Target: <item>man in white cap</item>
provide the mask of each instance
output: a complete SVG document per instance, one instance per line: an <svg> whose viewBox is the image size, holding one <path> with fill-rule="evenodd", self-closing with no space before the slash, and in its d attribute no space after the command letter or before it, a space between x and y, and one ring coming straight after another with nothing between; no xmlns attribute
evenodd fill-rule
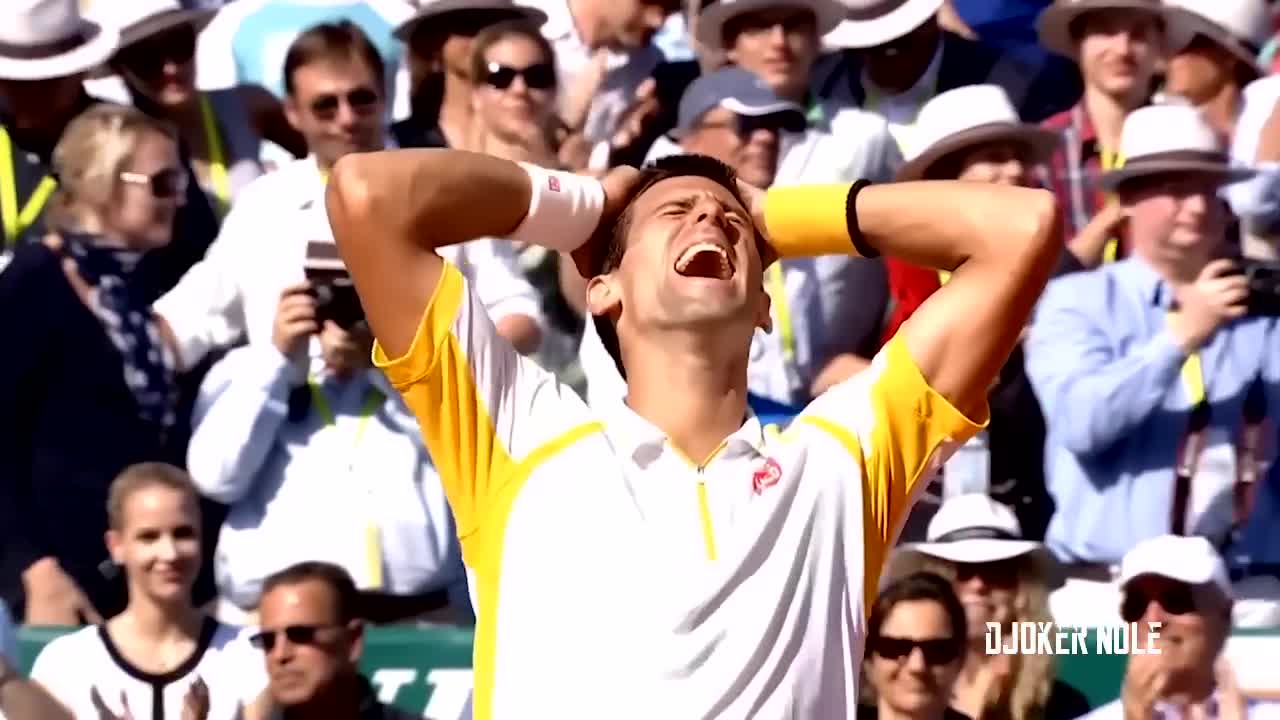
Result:
<svg viewBox="0 0 1280 720"><path fill-rule="evenodd" d="M826 63L818 72L819 96L844 100L886 116L905 155L911 153L916 114L924 103L941 92L971 84L996 84L1004 88L1024 120L1036 122L1072 104L1078 96L1078 87L1071 78L1029 67L1015 57L942 29L937 18L943 0L844 0L847 7L846 19L823 39L829 47L845 50L834 63Z"/></svg>
<svg viewBox="0 0 1280 720"><path fill-rule="evenodd" d="M1061 621L1091 624L1106 615L1112 566L1142 540L1172 532L1203 535L1228 548L1233 570L1245 576L1262 574L1277 560L1275 483L1265 481L1274 465L1275 444L1263 436L1267 418L1280 417L1280 333L1273 318L1279 309L1252 289L1223 241L1229 212L1217 194L1221 186L1251 174L1230 166L1215 134L1196 109L1181 104L1143 107L1127 117L1120 146L1126 165L1101 177L1103 188L1117 194L1130 228L1133 256L1092 271L1063 276L1049 284L1026 342L1027 372L1047 419L1046 480L1057 506L1045 542L1067 566L1070 579L1054 596L1054 615ZM1263 600L1276 590L1258 589Z"/></svg>
<svg viewBox="0 0 1280 720"><path fill-rule="evenodd" d="M1245 720L1280 717L1280 704L1246 700L1235 682L1235 672L1222 654L1231 628L1233 593L1224 562L1208 541L1199 537L1165 535L1143 541L1127 552L1121 564L1119 582L1122 589L1121 616L1125 622L1138 623L1138 638L1145 638L1151 623L1158 623L1157 654L1136 654L1129 657L1120 698L1086 715L1087 720L1154 720L1158 718L1229 718Z"/></svg>
<svg viewBox="0 0 1280 720"><path fill-rule="evenodd" d="M1041 44L1056 54L1075 59L1084 80L1084 95L1077 104L1045 120L1044 126L1063 133L1063 145L1049 160L1046 186L1054 191L1063 210L1065 239L1072 243L1079 235L1081 242L1073 243L1074 255L1085 258L1076 269L1091 267L1125 254L1122 215L1095 181L1099 174L1123 165L1124 156L1119 147L1124 119L1132 111L1150 102L1153 80L1164 54L1164 37L1173 16L1159 0L1058 0L1037 19Z"/></svg>

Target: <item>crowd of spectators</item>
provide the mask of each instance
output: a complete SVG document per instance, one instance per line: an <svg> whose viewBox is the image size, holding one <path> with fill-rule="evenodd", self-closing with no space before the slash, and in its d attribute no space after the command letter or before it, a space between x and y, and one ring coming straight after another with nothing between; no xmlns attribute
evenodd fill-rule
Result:
<svg viewBox="0 0 1280 720"><path fill-rule="evenodd" d="M867 714L891 718L1076 718L1091 710L1084 698L1056 679L1052 658L990 656L981 650L987 622L1046 621L1089 626L1148 620L1165 623L1166 653L1130 663L1121 700L1093 710L1099 717L1156 718L1212 706L1209 717L1262 717L1276 708L1249 698L1220 656L1232 627L1280 628L1280 77L1275 76L1273 9L1262 0L305 0L5 0L0 25L0 325L7 340L0 385L0 641L13 624L86 627L48 645L27 682L1 652L0 715L104 717L267 717L283 706L299 717L373 711L377 704L356 669L363 623L471 623L473 613L458 532L415 419L370 357L372 340L333 244L323 199L329 171L342 155L396 148L453 148L588 174L684 152L717 157L752 185L946 180L1047 187L1059 199L1062 257L1021 343L990 390L991 422L927 483L881 576L866 643ZM766 274L773 332L755 335L748 372L755 413L775 423L863 369L924 298L945 290L947 274L893 259L832 256L776 262ZM446 258L468 277L503 337L595 404L620 402L626 391L611 327L587 311L585 283L570 260L542 249L483 239L448 248ZM250 641L267 655L244 659Z"/></svg>

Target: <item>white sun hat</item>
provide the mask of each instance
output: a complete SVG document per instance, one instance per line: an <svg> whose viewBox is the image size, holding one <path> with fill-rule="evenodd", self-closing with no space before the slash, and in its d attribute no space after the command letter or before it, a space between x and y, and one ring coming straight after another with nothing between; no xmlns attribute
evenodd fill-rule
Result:
<svg viewBox="0 0 1280 720"><path fill-rule="evenodd" d="M76 0L1 0L3 4L3 19L0 23L0 79L31 81L66 77L90 71L110 58L118 47L119 37L117 31L81 17Z"/></svg>
<svg viewBox="0 0 1280 720"><path fill-rule="evenodd" d="M936 15L944 0L843 0L846 7L845 19L822 39L828 49L861 49L884 45L908 34Z"/></svg>
<svg viewBox="0 0 1280 720"><path fill-rule="evenodd" d="M943 502L928 525L925 542L907 546L910 550L956 563L977 564L1000 561L1035 553L1047 556L1041 543L1024 539L1019 522L1011 509L983 493L974 493L956 496Z"/></svg>
<svg viewBox="0 0 1280 720"><path fill-rule="evenodd" d="M1170 8L1159 0L1057 0L1041 12L1036 22L1038 38L1041 45L1056 54L1075 59L1078 51L1078 42L1076 21L1090 13L1112 10L1124 10L1145 12L1162 21L1166 35L1180 32L1176 26L1184 19L1181 14L1172 12Z"/></svg>
<svg viewBox="0 0 1280 720"><path fill-rule="evenodd" d="M1056 131L1021 122L1017 112L1004 89L996 85L985 84L960 87L938 94L923 105L917 117L915 131L918 142L911 143L915 151L907 157L897 176L899 181L923 179L937 162L959 151L994 142L1008 142L1028 148L1035 163L1045 162L1062 140Z"/></svg>
<svg viewBox="0 0 1280 720"><path fill-rule="evenodd" d="M1125 181L1146 176L1176 173L1195 173L1212 176L1224 185L1252 177L1255 173L1250 169L1231 166L1227 153L1223 150L1218 137L1196 108L1183 104L1145 105L1126 116L1121 135L1120 151L1125 160L1123 167L1103 174L1099 182L1104 189L1111 190Z"/></svg>
<svg viewBox="0 0 1280 720"><path fill-rule="evenodd" d="M845 6L838 0L718 0L703 8L697 19L697 40L705 49L715 52L723 52L723 30L726 23L732 19L750 13L782 8L793 8L811 11L816 19L816 28L819 36L825 35L840 23L845 13Z"/></svg>
<svg viewBox="0 0 1280 720"><path fill-rule="evenodd" d="M144 39L183 25L190 25L198 34L213 18L218 12L212 9L187 9L177 0L110 0L103 2L96 2L87 13L87 17L105 26L117 29L120 35L120 48L124 48Z"/></svg>
<svg viewBox="0 0 1280 720"><path fill-rule="evenodd" d="M1271 35L1270 13L1265 0L1168 0L1172 12L1178 14L1181 18L1167 35L1168 49L1175 54L1186 48L1196 36L1202 36L1226 50L1261 76L1267 75L1269 70L1258 61L1261 49Z"/></svg>

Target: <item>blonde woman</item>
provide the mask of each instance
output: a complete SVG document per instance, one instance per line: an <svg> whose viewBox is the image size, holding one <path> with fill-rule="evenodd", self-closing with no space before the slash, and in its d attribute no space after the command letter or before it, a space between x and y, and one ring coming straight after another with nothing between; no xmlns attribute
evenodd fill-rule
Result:
<svg viewBox="0 0 1280 720"><path fill-rule="evenodd" d="M124 586L108 563L101 541L107 526L104 510L110 480L129 464L150 460L182 461L186 430L179 411L175 361L160 323L150 312L143 258L168 244L188 177L180 164L173 128L132 108L98 104L72 120L52 154L52 166L61 183L47 214L50 231L44 242L20 247L0 277L0 327L5 327L5 352L0 355L0 547L5 547L6 586L21 588L23 596L12 600L16 615L33 624L68 625L99 621L124 607Z"/></svg>
<svg viewBox="0 0 1280 720"><path fill-rule="evenodd" d="M201 563L201 520L198 495L189 475L175 466L159 463L145 463L126 468L111 485L106 506L109 526L104 538L113 563L121 569L128 582L128 606L105 623L59 637L45 646L35 660L31 676L77 717L105 720L242 720L259 717L266 677L263 661L241 629L217 623L193 605L190 593Z"/></svg>
<svg viewBox="0 0 1280 720"><path fill-rule="evenodd" d="M1069 720L1088 712L1088 702L1081 693L1055 679L1055 668L1052 655L987 655L985 648L985 633L988 622L995 622L1007 629L1015 622L1049 622L1048 593L1053 574L1053 560L1041 543L1025 540L1012 510L982 494L967 494L946 500L928 525L928 542L905 546L893 560L887 581L926 570L949 580L965 611L968 633L964 663L953 690L951 707L974 720Z"/></svg>

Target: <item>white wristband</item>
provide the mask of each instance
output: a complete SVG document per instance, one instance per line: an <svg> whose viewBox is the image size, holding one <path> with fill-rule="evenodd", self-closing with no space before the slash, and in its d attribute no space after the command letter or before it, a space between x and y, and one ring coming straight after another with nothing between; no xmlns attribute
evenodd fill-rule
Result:
<svg viewBox="0 0 1280 720"><path fill-rule="evenodd" d="M605 195L603 185L594 178L566 172L554 171L523 162L519 165L529 174L531 185L531 199L525 218L508 239L536 245L563 252L572 252L588 241L597 228L604 208Z"/></svg>

